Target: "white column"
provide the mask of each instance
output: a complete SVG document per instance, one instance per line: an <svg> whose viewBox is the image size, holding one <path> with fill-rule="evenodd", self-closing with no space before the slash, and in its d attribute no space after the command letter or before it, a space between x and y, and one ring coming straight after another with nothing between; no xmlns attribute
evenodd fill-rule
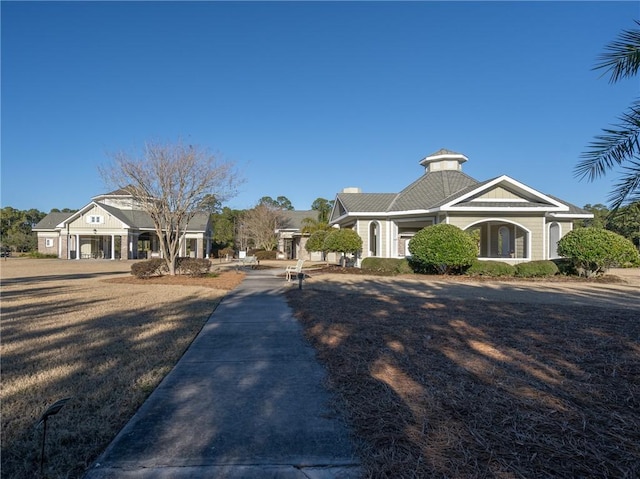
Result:
<svg viewBox="0 0 640 479"><path fill-rule="evenodd" d="M80 260L80 236L81 235L77 234L75 236L75 242L76 256L76 260Z"/></svg>
<svg viewBox="0 0 640 479"><path fill-rule="evenodd" d="M111 236L111 260L115 260L115 236L113 233Z"/></svg>

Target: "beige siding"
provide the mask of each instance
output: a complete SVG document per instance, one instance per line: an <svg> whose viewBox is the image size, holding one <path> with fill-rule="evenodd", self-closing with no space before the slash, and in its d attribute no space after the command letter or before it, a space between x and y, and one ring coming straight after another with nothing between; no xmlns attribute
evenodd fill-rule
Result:
<svg viewBox="0 0 640 479"><path fill-rule="evenodd" d="M562 238L565 235L570 231L572 231L573 227L573 222L571 221L559 221L554 219L552 220L548 220L549 223L554 222L559 224L561 229L560 233Z"/></svg>
<svg viewBox="0 0 640 479"><path fill-rule="evenodd" d="M501 187L497 187L492 189L477 197L477 199L521 199L521 197Z"/></svg>
<svg viewBox="0 0 640 479"><path fill-rule="evenodd" d="M382 221L382 219L379 223L379 229L380 247L378 252L378 256L383 257L388 256L388 252L390 247L389 242L390 235L389 234L389 230L390 224L386 221Z"/></svg>
<svg viewBox="0 0 640 479"><path fill-rule="evenodd" d="M93 208L79 217L70 224L70 229L77 231L93 231L93 229L100 230L122 230L122 222L111 215L101 208L94 206ZM89 223L89 218L93 216L101 218L103 222L99 223Z"/></svg>
<svg viewBox="0 0 640 479"><path fill-rule="evenodd" d="M355 230L362 239L362 257L366 257L368 255L369 247L368 240L369 242L369 228L370 220L358 220L355 226Z"/></svg>

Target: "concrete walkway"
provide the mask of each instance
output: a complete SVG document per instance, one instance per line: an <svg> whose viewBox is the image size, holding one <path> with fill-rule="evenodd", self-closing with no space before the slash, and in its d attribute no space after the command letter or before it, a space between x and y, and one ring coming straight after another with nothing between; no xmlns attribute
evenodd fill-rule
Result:
<svg viewBox="0 0 640 479"><path fill-rule="evenodd" d="M282 277L275 277L283 270L251 270L241 285L223 300L185 354L86 474L84 479L172 479L221 478L299 479L358 478L360 472L347 427L338 414L329 407L330 395L323 386L324 370L315 359L313 350L304 340L302 332L282 294L285 287L298 288L297 283L287 286Z"/></svg>

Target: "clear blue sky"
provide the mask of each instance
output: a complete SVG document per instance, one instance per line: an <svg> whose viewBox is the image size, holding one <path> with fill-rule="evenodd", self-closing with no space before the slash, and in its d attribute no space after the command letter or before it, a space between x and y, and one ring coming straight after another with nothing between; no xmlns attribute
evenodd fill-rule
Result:
<svg viewBox="0 0 640 479"><path fill-rule="evenodd" d="M2 178L1 205L22 209L80 208L107 189L96 168L107 163L110 151L135 149L148 140L172 141L180 137L207 148L236 163L246 181L228 207L251 208L262 196L287 196L298 210L308 209L317 197L332 199L343 187L358 186L365 192L397 192L422 175L421 158L444 147L467 155L463 171L481 181L505 174L542 192L579 205L605 203L616 178L614 173L594 183L574 178L574 166L593 137L615 122L639 94L638 78L613 84L592 68L608 43L640 17L640 2L95 2L1 2L2 25Z"/></svg>

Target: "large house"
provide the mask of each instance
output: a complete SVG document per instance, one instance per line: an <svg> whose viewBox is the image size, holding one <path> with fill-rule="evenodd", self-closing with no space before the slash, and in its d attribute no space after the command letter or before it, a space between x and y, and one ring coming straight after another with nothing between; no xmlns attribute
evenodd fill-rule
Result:
<svg viewBox="0 0 640 479"><path fill-rule="evenodd" d="M419 161L426 170L423 175L398 193L362 193L359 188L347 188L337 194L329 222L336 227L353 229L363 238L363 249L358 260L368 257L401 258L410 255L408 247L412 237L422 228L439 223L448 223L467 231L477 230L479 234L479 259L498 260L513 263L557 258L557 242L572 229L574 220L594 218L590 212L550 195L542 193L505 175L480 182L462 172L462 164L469 159L462 154L442 149Z"/></svg>
<svg viewBox="0 0 640 479"><path fill-rule="evenodd" d="M72 213L51 212L32 229L38 234L38 252L46 254L54 254L63 259L141 259L161 256L157 234L149 214L143 211L126 189L121 189L94 197L91 202L76 212ZM181 240L180 255L202 258L209 257L211 249L212 227L209 214L198 214L189 223Z"/></svg>

